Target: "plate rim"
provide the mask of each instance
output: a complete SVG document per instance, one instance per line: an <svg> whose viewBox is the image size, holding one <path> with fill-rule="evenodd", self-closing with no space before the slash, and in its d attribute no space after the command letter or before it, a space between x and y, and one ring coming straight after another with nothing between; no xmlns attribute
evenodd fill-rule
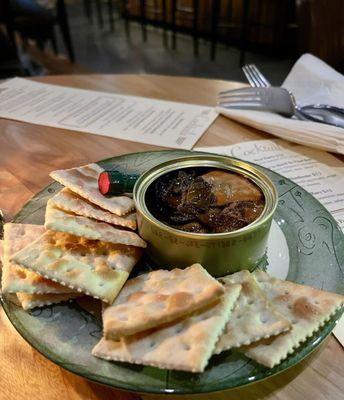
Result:
<svg viewBox="0 0 344 400"><path fill-rule="evenodd" d="M265 376L256 378L249 382L232 386L227 388L219 387L214 390L206 390L193 391L182 389L172 389L164 388L157 390L138 390L133 388L121 381L119 383L124 384L121 386L114 386L111 382L111 378L107 378L96 374L85 372L80 372L72 367L68 367L57 359L54 359L46 354L29 339L30 335L27 334L23 326L24 335L16 322L14 324L8 312L7 304L4 300L2 293L0 296L0 302L2 305L6 315L15 329L25 341L37 351L45 358L62 368L78 376L80 376L88 380L114 389L137 393L150 394L173 395L201 394L212 393L241 388L257 383L259 383L267 379L280 374L295 366L310 356L323 345L330 335L337 322L342 315L344 310L343 307L335 312L331 317L333 319L336 315L336 319L328 325L329 321L325 322L323 326L327 331L326 333L317 344L313 346L309 352L303 356L295 363L283 368L275 370L275 368L262 372ZM37 342L33 338L34 343ZM221 387L221 384L216 385Z"/></svg>

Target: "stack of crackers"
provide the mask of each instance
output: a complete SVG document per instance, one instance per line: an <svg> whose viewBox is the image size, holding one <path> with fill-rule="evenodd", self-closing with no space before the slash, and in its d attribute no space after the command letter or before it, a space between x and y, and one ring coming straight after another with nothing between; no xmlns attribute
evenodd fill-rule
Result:
<svg viewBox="0 0 344 400"><path fill-rule="evenodd" d="M203 372L212 356L227 350L234 349L270 368L278 364L324 324L343 304L343 296L276 279L259 270L253 272L243 271L216 280L198 263L185 269L158 270L127 280L146 243L135 233L136 223L133 200L127 196L104 197L98 190L97 179L102 170L96 163L81 167L65 170L54 171L50 176L64 185L63 189L47 202L45 226L25 224L5 224L2 256L3 265L2 284L3 292L15 294L24 310L74 298L83 294L103 301L103 337L92 351L93 355L104 359L193 372Z"/></svg>
<svg viewBox="0 0 344 400"><path fill-rule="evenodd" d="M67 170L54 171L51 176L66 187L48 201L44 226L25 224L6 224L4 228L2 288L3 293L16 293L19 302L25 310L35 307L67 300L85 294L111 304L126 281L131 271L141 256L142 248L146 247L146 243L134 232L136 228L136 219L133 200L127 196L104 197L99 193L97 183L98 175L102 170L96 163Z"/></svg>
<svg viewBox="0 0 344 400"><path fill-rule="evenodd" d="M278 280L259 270L254 272L242 271L222 278L218 281L211 277L198 263L183 270L175 269L170 271L160 270L151 272L128 281L112 305L104 307L103 314L104 336L92 351L95 356L109 360L149 365L161 368L183 370L193 372L203 372L211 356L233 348L262 364L270 368L280 363L304 341L323 325L343 303L343 296L318 290L290 282Z"/></svg>

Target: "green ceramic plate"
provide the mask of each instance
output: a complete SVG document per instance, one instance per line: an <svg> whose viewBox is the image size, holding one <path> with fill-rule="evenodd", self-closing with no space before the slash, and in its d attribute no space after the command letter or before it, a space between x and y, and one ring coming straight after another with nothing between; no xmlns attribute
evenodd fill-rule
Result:
<svg viewBox="0 0 344 400"><path fill-rule="evenodd" d="M265 368L234 351L228 351L212 358L204 373L196 374L163 370L151 367L105 361L91 356L91 350L101 336L101 321L76 303L60 304L25 312L5 297L2 302L7 315L19 333L35 348L52 361L70 371L89 379L114 387L132 391L156 393L196 393L217 391L240 386L261 380L282 371L298 362L309 354L328 336L342 312L340 311L323 327L305 342L292 354L278 366L272 369ZM344 264L344 239L343 234L332 217L321 204L299 186L274 172L264 169L264 172L274 181L279 193L279 202L270 236L266 268L274 276L334 292L344 294L343 268ZM185 155L185 151L163 151L130 154L101 161L102 166L114 166L127 172L140 173L163 161ZM43 224L46 201L60 188L59 184L53 183L31 199L16 216L14 222ZM144 259L136 268L136 272L146 270L148 263Z"/></svg>

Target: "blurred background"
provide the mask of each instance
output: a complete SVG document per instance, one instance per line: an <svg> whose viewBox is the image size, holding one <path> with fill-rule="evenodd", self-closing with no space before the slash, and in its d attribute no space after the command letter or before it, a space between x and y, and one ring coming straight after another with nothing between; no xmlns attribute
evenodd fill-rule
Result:
<svg viewBox="0 0 344 400"><path fill-rule="evenodd" d="M0 78L54 74L105 73L132 73L178 75L244 81L241 66L246 63L257 63L273 84L280 85L298 56L308 51L324 60L340 72L344 72L344 0L123 0L0 0Z"/></svg>

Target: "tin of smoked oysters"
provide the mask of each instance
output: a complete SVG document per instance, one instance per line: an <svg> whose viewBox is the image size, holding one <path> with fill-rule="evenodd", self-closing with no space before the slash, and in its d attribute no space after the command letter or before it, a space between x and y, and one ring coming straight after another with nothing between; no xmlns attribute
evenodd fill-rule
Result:
<svg viewBox="0 0 344 400"><path fill-rule="evenodd" d="M187 267L195 262L201 263L213 276L218 277L244 269L252 269L261 263L266 251L269 232L278 197L275 187L269 178L253 165L223 156L207 155L195 155L168 161L152 168L142 174L135 185L133 193L136 205L139 235L148 242L147 251L152 260L168 269L177 266Z"/></svg>
<svg viewBox="0 0 344 400"><path fill-rule="evenodd" d="M343 309L343 235L328 212L309 194L289 180L265 169L225 157L178 151L131 154L80 167L52 172L51 177L57 182L34 197L11 222L4 225L4 236L1 242L2 278L2 300L5 311L16 328L34 347L58 364L89 379L128 390L161 393L193 393L220 390L253 382L274 374L298 362L318 346L332 330ZM98 191L98 175L108 169L141 175L134 189L134 199L128 194L105 196ZM265 260L267 243L272 247L287 246L289 265L282 280L277 255ZM282 232L283 244L276 232ZM274 228L268 237L273 218ZM324 254L324 242L329 253ZM267 255L275 253L268 248Z"/></svg>

